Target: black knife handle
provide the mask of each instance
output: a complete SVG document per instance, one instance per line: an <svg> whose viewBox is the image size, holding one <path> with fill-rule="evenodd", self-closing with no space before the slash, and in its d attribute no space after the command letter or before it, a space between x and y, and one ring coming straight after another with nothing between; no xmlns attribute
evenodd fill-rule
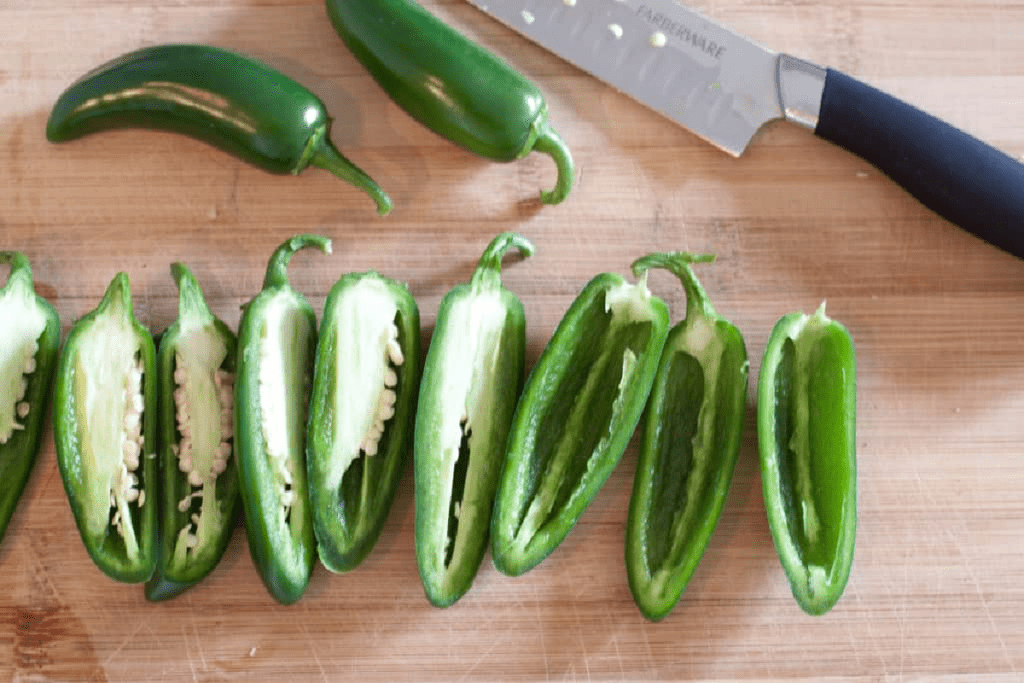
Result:
<svg viewBox="0 0 1024 683"><path fill-rule="evenodd" d="M954 127L898 99L838 71L828 68L815 135L844 148L874 165L934 212L971 233L1017 257L1024 258L1024 165L1006 154Z"/></svg>

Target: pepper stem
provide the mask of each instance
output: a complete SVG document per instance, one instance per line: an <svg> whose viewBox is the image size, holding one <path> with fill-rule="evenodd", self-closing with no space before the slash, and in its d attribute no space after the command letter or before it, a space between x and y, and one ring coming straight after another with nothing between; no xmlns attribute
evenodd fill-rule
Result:
<svg viewBox="0 0 1024 683"><path fill-rule="evenodd" d="M269 260L263 285L263 289L283 287L289 287L287 269L293 254L302 249L314 247L318 248L324 253L329 255L332 251L331 239L323 236L312 234L305 234L292 237L277 248Z"/></svg>
<svg viewBox="0 0 1024 683"><path fill-rule="evenodd" d="M632 267L635 276L639 277L651 268L658 268L667 270L677 276L681 282L686 292L686 318L690 319L695 316L702 316L709 319L718 317L705 291L692 270L691 264L713 262L716 257L712 254L694 254L686 252L660 252L646 255L633 262Z"/></svg>
<svg viewBox="0 0 1024 683"><path fill-rule="evenodd" d="M30 289L33 289L33 276L29 260L23 253L14 251L4 251L0 253L0 264L9 264L10 270L7 282L0 288L0 292L7 291L16 286L26 286Z"/></svg>
<svg viewBox="0 0 1024 683"><path fill-rule="evenodd" d="M531 241L518 233L510 232L502 232L493 239L484 251L472 276L471 285L475 288L500 286L500 274L503 255L510 249L515 248L526 257L532 256L535 249Z"/></svg>
<svg viewBox="0 0 1024 683"><path fill-rule="evenodd" d="M131 293L129 276L124 272L120 272L112 279L96 309L97 313L106 311L111 308L116 309L123 316L130 319L134 317L133 304Z"/></svg>
<svg viewBox="0 0 1024 683"><path fill-rule="evenodd" d="M557 204L561 202L569 195L575 181L575 166L569 148L555 130L549 126L545 119L536 124L537 129L537 135L532 149L551 156L555 162L558 172L557 180L554 189L541 191L540 198L541 202L547 204Z"/></svg>
<svg viewBox="0 0 1024 683"><path fill-rule="evenodd" d="M199 319L206 321L213 318L200 285L194 276L182 262L174 262L170 267L173 278L179 290L179 317L187 317L191 319Z"/></svg>
<svg viewBox="0 0 1024 683"><path fill-rule="evenodd" d="M345 181L364 191L375 201L378 214L382 216L387 215L392 210L392 200L377 184L372 178L338 151L327 135L327 127L325 126L317 130L311 138L307 146L306 154L308 164L328 171ZM302 170L303 163L296 171Z"/></svg>

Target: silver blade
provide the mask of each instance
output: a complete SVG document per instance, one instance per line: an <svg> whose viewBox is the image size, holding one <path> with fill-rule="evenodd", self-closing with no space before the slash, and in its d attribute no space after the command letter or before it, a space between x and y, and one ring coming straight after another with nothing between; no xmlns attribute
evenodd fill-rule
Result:
<svg viewBox="0 0 1024 683"><path fill-rule="evenodd" d="M739 156L763 124L784 117L778 91L777 54L671 0L468 0L471 4L564 59L678 123L727 152Z"/></svg>

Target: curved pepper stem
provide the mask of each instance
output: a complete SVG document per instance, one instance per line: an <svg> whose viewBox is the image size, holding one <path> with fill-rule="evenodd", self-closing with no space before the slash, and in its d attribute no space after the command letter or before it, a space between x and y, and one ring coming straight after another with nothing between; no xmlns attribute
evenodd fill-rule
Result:
<svg viewBox="0 0 1024 683"><path fill-rule="evenodd" d="M660 252L644 256L633 262L632 267L635 276L639 277L651 268L659 268L669 271L678 277L686 292L686 318L690 319L694 316L702 316L709 319L718 317L707 294L692 270L691 263L712 263L716 257L712 254L696 254L685 252Z"/></svg>
<svg viewBox="0 0 1024 683"><path fill-rule="evenodd" d="M317 248L326 254L332 253L332 244L330 239L321 235L309 234L295 236L280 245L274 252L269 260L263 285L263 289L289 287L287 269L292 257L297 251L307 248Z"/></svg>
<svg viewBox="0 0 1024 683"><path fill-rule="evenodd" d="M535 250L533 243L525 237L517 233L511 232L504 232L497 235L490 243L481 256L471 279L471 286L475 289L500 287L500 274L503 255L510 249L515 248L525 257L531 256Z"/></svg>
<svg viewBox="0 0 1024 683"><path fill-rule="evenodd" d="M556 165L558 173L555 187L551 190L541 191L540 199L543 204L557 204L561 202L569 195L575 181L575 166L569 148L555 130L549 126L545 119L536 125L536 137L533 144L533 149L544 154L551 156Z"/></svg>
<svg viewBox="0 0 1024 683"><path fill-rule="evenodd" d="M382 216L387 215L392 209L392 202L390 198L370 176L340 153L330 140L328 136L328 130L326 126L317 130L309 141L304 155L308 160L309 164L327 171L367 193L375 201L378 214ZM294 172L298 173L303 168L299 168Z"/></svg>

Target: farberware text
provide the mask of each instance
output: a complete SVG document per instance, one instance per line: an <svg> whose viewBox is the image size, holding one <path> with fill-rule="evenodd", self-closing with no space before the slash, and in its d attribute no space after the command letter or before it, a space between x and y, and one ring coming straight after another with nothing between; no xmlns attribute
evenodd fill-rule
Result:
<svg viewBox="0 0 1024 683"><path fill-rule="evenodd" d="M716 59L720 59L726 50L725 46L720 45L703 34L694 31L660 12L656 12L646 5L640 5L636 12L637 16L656 26L668 35L673 36L689 44Z"/></svg>

